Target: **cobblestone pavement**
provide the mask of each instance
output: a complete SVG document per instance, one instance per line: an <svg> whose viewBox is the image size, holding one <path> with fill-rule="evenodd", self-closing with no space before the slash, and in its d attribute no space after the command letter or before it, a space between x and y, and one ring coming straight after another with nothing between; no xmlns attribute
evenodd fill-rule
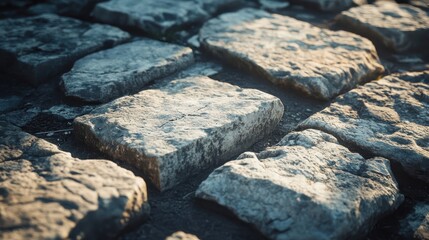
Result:
<svg viewBox="0 0 429 240"><path fill-rule="evenodd" d="M0 5L0 239L353 239L429 239L429 1L395 1L259 0L4 0Z"/></svg>

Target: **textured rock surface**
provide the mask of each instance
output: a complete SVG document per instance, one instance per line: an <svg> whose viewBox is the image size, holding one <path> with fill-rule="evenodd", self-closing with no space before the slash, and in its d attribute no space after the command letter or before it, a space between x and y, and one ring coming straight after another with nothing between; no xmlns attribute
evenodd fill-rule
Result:
<svg viewBox="0 0 429 240"><path fill-rule="evenodd" d="M0 66L10 73L16 74L25 80L33 83L37 83L48 80L49 78L66 71L75 60L88 54L104 48L110 47L129 38L129 34L117 28L105 25L95 24L91 24L74 19L48 14L40 16L16 19L10 19L0 20Z"/></svg>
<svg viewBox="0 0 429 240"><path fill-rule="evenodd" d="M366 2L365 0L288 0L294 4L298 4L314 8L325 11L334 11L343 10L349 8L358 4L362 4Z"/></svg>
<svg viewBox="0 0 429 240"><path fill-rule="evenodd" d="M387 76L381 80L369 83L340 97L330 106L306 120L299 126L302 128L316 128L332 134L349 144L375 156L381 156L400 163L408 173L412 176L429 182L429 72L422 72L418 73L409 73Z"/></svg>
<svg viewBox="0 0 429 240"><path fill-rule="evenodd" d="M82 106L78 107L70 106L64 104L58 105L53 106L48 109L42 112L46 113L61 117L67 120L71 120L77 117L82 115L87 114L95 108L97 106L91 106L93 105L87 106Z"/></svg>
<svg viewBox="0 0 429 240"><path fill-rule="evenodd" d="M413 239L418 239L420 240L429 239L429 203L425 203L421 202L414 207L411 213L406 216L401 222L400 229L400 233L404 238L408 238L413 237Z"/></svg>
<svg viewBox="0 0 429 240"><path fill-rule="evenodd" d="M364 5L343 12L337 16L336 21L342 28L356 33L366 37L387 47L398 52L403 52L409 50L425 51L429 52L426 45L429 41L429 17L427 13L419 8L404 4L397 4L393 2L388 2L382 1L375 4Z"/></svg>
<svg viewBox="0 0 429 240"><path fill-rule="evenodd" d="M172 235L166 238L166 240L199 240L199 238L194 235L185 233L181 231L179 231L172 234Z"/></svg>
<svg viewBox="0 0 429 240"><path fill-rule="evenodd" d="M141 169L159 189L163 190L172 187L187 177L215 164L219 164L224 161L239 153L273 130L280 120L283 113L283 106L280 100L272 96L257 90L243 89L226 83L222 83L205 77L192 77L173 81L157 89L146 90L132 96L123 97L96 109L89 114L76 118L74 122L75 133L88 144L94 145L99 149L115 158L127 161Z"/></svg>
<svg viewBox="0 0 429 240"><path fill-rule="evenodd" d="M159 0L111 0L107 2L97 4L93 12L94 17L100 21L119 26L136 28L157 35L162 35L169 31L173 31L194 23L204 21L221 9L233 5L239 4L241 0L187 0L181 1Z"/></svg>
<svg viewBox="0 0 429 240"><path fill-rule="evenodd" d="M229 162L217 169L201 184L196 193L197 197L213 201L228 208L241 219L254 225L267 237L273 239L353 239L365 236L376 222L382 216L395 210L403 200L403 196L399 192L391 172L388 160L381 158L375 158L367 160L358 154L352 153L346 148L338 144L337 140L332 136L317 130L308 130L301 132L290 133L275 146L258 153L246 152L239 156L238 160Z"/></svg>
<svg viewBox="0 0 429 240"><path fill-rule="evenodd" d="M145 182L129 171L121 168L114 163L106 160L83 160L72 158L70 154L61 151L54 145L24 132L13 126L1 121L0 126L0 239L101 239L112 238L117 234L128 224L146 217L149 212Z"/></svg>
<svg viewBox="0 0 429 240"><path fill-rule="evenodd" d="M221 59L225 60L236 66L258 73L267 79L277 84L285 86L291 86L316 98L328 99L354 87L359 83L374 79L383 72L383 67L380 65L376 51L372 43L366 39L343 31L335 32L315 27L309 24L289 17L267 13L263 11L250 9L245 9L238 12L224 14L217 18L211 20L204 25L200 32L200 40L204 48Z"/></svg>
<svg viewBox="0 0 429 240"><path fill-rule="evenodd" d="M105 0L48 0L41 3L33 5L34 6L29 7L28 12L32 14L51 13L62 15L72 16L79 17L87 17L93 9L96 4Z"/></svg>
<svg viewBox="0 0 429 240"><path fill-rule="evenodd" d="M167 76L192 64L194 60L192 50L189 48L153 40L146 39L125 44L89 55L76 62L70 72L63 75L62 80L62 86L66 96L73 97L89 102L106 102L119 97L137 92L143 88L147 83L159 78Z"/></svg>

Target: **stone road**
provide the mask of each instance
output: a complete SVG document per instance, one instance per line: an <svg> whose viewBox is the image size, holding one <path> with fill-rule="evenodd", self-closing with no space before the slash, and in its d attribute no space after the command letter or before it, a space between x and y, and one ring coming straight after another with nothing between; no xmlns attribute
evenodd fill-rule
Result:
<svg viewBox="0 0 429 240"><path fill-rule="evenodd" d="M22 0L0 2L0 186L0 239L345 239L429 239L429 3L424 0L400 4L393 1L365 1L289 0L188 0L184 1L162 0Z"/></svg>

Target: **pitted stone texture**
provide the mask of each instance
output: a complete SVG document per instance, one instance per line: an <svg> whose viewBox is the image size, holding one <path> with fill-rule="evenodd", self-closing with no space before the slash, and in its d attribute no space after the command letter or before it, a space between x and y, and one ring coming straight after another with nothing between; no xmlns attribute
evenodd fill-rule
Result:
<svg viewBox="0 0 429 240"><path fill-rule="evenodd" d="M157 89L145 90L135 95L123 97L97 108L89 114L76 118L74 122L75 134L88 144L96 147L116 159L120 159L128 162L142 170L160 190L168 189L205 168L221 163L238 154L272 131L279 122L283 113L283 106L280 100L275 97L257 90L243 89L229 84L216 81L206 77L192 77L173 81Z"/></svg>
<svg viewBox="0 0 429 240"><path fill-rule="evenodd" d="M167 237L165 240L199 240L199 238L197 236L180 231L173 233L172 235Z"/></svg>
<svg viewBox="0 0 429 240"><path fill-rule="evenodd" d="M62 80L62 87L66 96L73 97L89 102L107 102L116 98L138 92L148 83L156 79L167 76L190 65L194 62L193 54L191 49L177 45L147 39L133 42L117 46L113 48L95 53L87 56L76 62L70 72L63 75Z"/></svg>
<svg viewBox="0 0 429 240"><path fill-rule="evenodd" d="M401 220L399 234L406 239L415 239L422 240L429 239L429 203L421 202L414 206L412 210L405 218Z"/></svg>
<svg viewBox="0 0 429 240"><path fill-rule="evenodd" d="M111 46L128 39L131 36L117 28L105 25L87 23L74 19L48 14L38 16L16 19L12 19L0 20L0 66L6 71L21 77L25 80L36 84L47 80L52 77L64 72L72 65L74 61L88 54Z"/></svg>
<svg viewBox="0 0 429 240"><path fill-rule="evenodd" d="M301 132L294 132L287 135L275 146L268 148L260 153L246 152L239 156L237 160L229 162L214 171L199 187L196 192L197 197L216 202L229 209L242 220L252 224L270 239L356 239L364 236L369 232L376 221L386 214L393 212L403 202L403 197L399 192L395 181L391 173L389 161L382 158L365 159L357 153L353 153L339 144L333 136L317 130L308 130Z"/></svg>
<svg viewBox="0 0 429 240"><path fill-rule="evenodd" d="M409 175L429 182L429 71L417 73L407 73L399 75L391 75L377 81L369 83L357 89L351 91L340 97L328 107L304 121L299 127L304 128L316 128L334 135L348 144L374 156L381 156L400 163Z"/></svg>
<svg viewBox="0 0 429 240"><path fill-rule="evenodd" d="M145 182L129 171L121 168L114 163L106 160L82 160L74 158L68 153L61 151L54 145L24 132L13 126L1 121L0 126L0 239L103 239L115 237L126 225L147 217L149 212Z"/></svg>
<svg viewBox="0 0 429 240"><path fill-rule="evenodd" d="M380 64L373 44L368 40L356 35L341 31L336 32L315 27L307 23L288 17L252 9L245 9L238 12L224 14L217 18L211 20L204 25L200 32L200 40L203 47L210 52L220 58L229 62L234 65L259 74L276 84L284 86L291 86L314 97L325 99L329 99L364 82L374 79L380 75L384 70Z"/></svg>
<svg viewBox="0 0 429 240"><path fill-rule="evenodd" d="M294 4L298 4L318 9L324 11L337 11L347 9L354 6L366 3L366 0L289 0L290 2Z"/></svg>
<svg viewBox="0 0 429 240"><path fill-rule="evenodd" d="M97 4L93 12L94 17L98 20L107 23L124 27L133 27L155 35L163 35L190 25L195 23L204 21L223 8L239 4L242 0L184 0L180 1L162 0L111 0L107 2Z"/></svg>
<svg viewBox="0 0 429 240"><path fill-rule="evenodd" d="M425 51L429 52L426 45L429 41L429 17L427 13L419 8L404 4L398 4L391 2L382 1L375 4L369 4L354 8L343 12L337 16L336 21L339 26L349 31L354 32L368 38L377 43L381 43L388 48L398 52L402 52L410 50L419 51Z"/></svg>

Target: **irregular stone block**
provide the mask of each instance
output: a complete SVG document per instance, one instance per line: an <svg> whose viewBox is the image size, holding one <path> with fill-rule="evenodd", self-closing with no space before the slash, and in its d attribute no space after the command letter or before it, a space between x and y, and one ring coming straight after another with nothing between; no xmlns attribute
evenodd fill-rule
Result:
<svg viewBox="0 0 429 240"><path fill-rule="evenodd" d="M145 181L108 160L82 160L74 158L68 153L62 151L52 144L23 132L18 128L0 121L0 239L99 239L114 238L126 225L146 218L149 213Z"/></svg>
<svg viewBox="0 0 429 240"><path fill-rule="evenodd" d="M338 98L328 107L301 123L300 128L315 128L330 133L350 145L374 156L381 156L393 161L399 162L410 176L429 182L429 71L417 73L408 73L397 75L391 75L377 81L369 83L357 89L353 90Z"/></svg>
<svg viewBox="0 0 429 240"><path fill-rule="evenodd" d="M276 84L295 88L314 97L325 99L329 99L364 82L377 78L384 70L380 63L375 49L372 43L368 40L356 35L341 31L336 32L316 27L304 22L288 17L252 9L245 9L237 12L224 14L207 22L200 31L200 40L203 47L216 56L234 65L256 73Z"/></svg>
<svg viewBox="0 0 429 240"><path fill-rule="evenodd" d="M156 79L167 76L192 64L194 60L192 49L177 45L146 39L125 44L89 55L77 61L74 65L70 72L63 75L61 84L66 96L73 97L89 102L106 102L122 96L135 93L142 89L146 84Z"/></svg>
<svg viewBox="0 0 429 240"><path fill-rule="evenodd" d="M40 16L14 19L10 19L0 20L0 66L8 72L19 76L25 80L35 84L39 83L66 71L72 64L76 60L88 54L114 45L130 38L129 34L115 27L97 24L92 24L65 17L61 17L50 14L45 14Z"/></svg>
<svg viewBox="0 0 429 240"><path fill-rule="evenodd" d="M289 0L291 3L296 4L304 5L305 6L318 9L324 11L337 11L347 9L354 6L366 3L366 0Z"/></svg>
<svg viewBox="0 0 429 240"><path fill-rule="evenodd" d="M238 218L253 225L267 237L271 239L356 239L364 237L371 229L378 219L385 215L394 211L403 201L403 197L399 192L397 186L390 169L389 161L382 158L365 159L357 153L353 153L339 144L333 136L317 130L308 130L301 132L296 132L286 135L278 144L259 153L247 152L239 156L237 160L229 162L214 171L199 187L196 192L197 197L215 202L231 210Z"/></svg>
<svg viewBox="0 0 429 240"><path fill-rule="evenodd" d="M183 28L192 24L206 20L221 9L239 4L242 0L190 0L182 1L160 0L110 0L110 1L97 4L93 12L93 16L98 20L106 23L123 27L129 27L136 28L155 35L164 35Z"/></svg>
<svg viewBox="0 0 429 240"><path fill-rule="evenodd" d="M257 90L244 89L225 83L212 80L207 77L192 77L173 81L157 89L151 89L142 91L136 95L123 97L102 106L94 110L89 114L76 118L74 122L75 134L89 145L93 146L115 158L129 162L143 171L159 190L165 190L208 167L220 163L238 154L272 131L279 122L283 113L283 105L278 98Z"/></svg>
<svg viewBox="0 0 429 240"><path fill-rule="evenodd" d="M429 239L429 203L421 202L416 204L412 210L405 218L401 220L400 225L400 229L399 234L405 239L416 239L420 240Z"/></svg>
<svg viewBox="0 0 429 240"><path fill-rule="evenodd" d="M410 50L419 51L424 51L428 52L429 32L429 18L427 13L419 8L404 4L398 4L391 2L382 1L375 4L364 5L343 12L336 17L336 22L340 27L368 38L377 43L383 44L384 46L397 52L402 52Z"/></svg>

